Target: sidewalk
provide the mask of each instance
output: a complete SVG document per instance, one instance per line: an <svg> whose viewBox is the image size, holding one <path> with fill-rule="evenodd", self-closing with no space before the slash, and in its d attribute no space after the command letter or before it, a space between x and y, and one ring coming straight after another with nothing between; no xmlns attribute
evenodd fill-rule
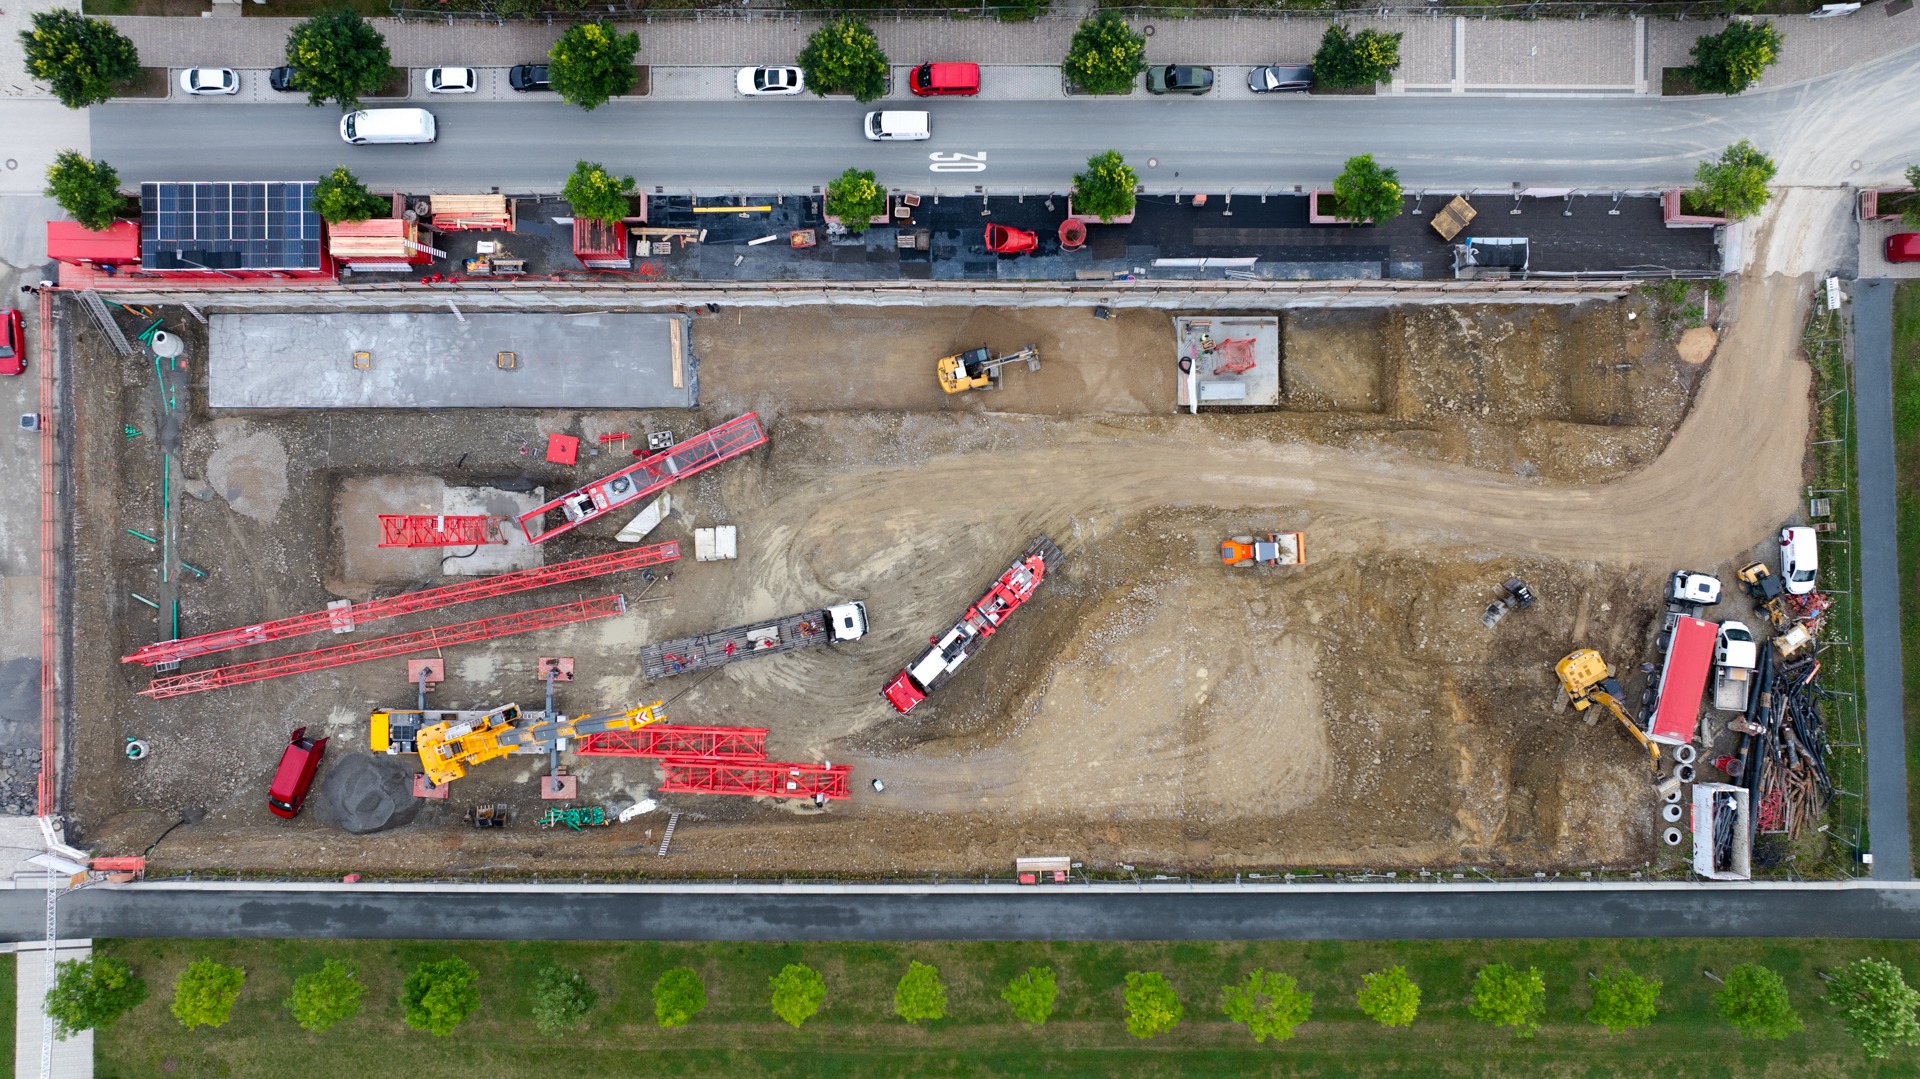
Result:
<svg viewBox="0 0 1920 1079"><path fill-rule="evenodd" d="M1353 29L1372 27L1402 34L1402 62L1388 93L1659 93L1662 68L1685 65L1694 40L1724 27L1725 20L1564 19L1524 21L1435 15L1343 20ZM1048 16L1027 24L980 20L873 20L874 29L889 57L903 65L932 58L1002 65L1057 65L1065 53L1078 20ZM669 62L677 68L791 62L819 20L799 14L769 13L749 16L627 24L641 34L641 63ZM1314 19L1166 19L1132 20L1148 36L1148 62L1248 65L1309 61L1328 22ZM203 65L266 69L284 62L285 37L298 20L249 16L214 20L122 16L110 20L136 43L146 64L176 67ZM1920 44L1920 13L1885 16L1885 4L1875 4L1850 17L1818 20L1788 15L1773 20L1787 39L1781 60L1759 83L1763 89L1803 81ZM377 20L399 67L458 65L497 67L540 61L565 27L517 21L504 26Z"/></svg>
<svg viewBox="0 0 1920 1079"><path fill-rule="evenodd" d="M16 954L17 989L14 1076L32 1077L41 1075L41 1058L44 1035L44 1013L42 1007L46 991L44 942L19 944ZM94 1073L94 1032L89 1030L53 1044L51 1076L55 1079L91 1079ZM85 959L91 955L91 940L59 940L55 950L55 961Z"/></svg>

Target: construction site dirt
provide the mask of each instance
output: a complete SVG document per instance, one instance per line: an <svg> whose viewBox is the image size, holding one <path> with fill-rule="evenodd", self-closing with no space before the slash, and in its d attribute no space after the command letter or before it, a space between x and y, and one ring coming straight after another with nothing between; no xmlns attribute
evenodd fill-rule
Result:
<svg viewBox="0 0 1920 1079"><path fill-rule="evenodd" d="M1166 312L1046 308L724 308L694 321L702 405L696 412L454 410L207 413L202 327L171 307L156 312L189 343L171 413L148 357L119 358L71 311L75 406L72 716L63 794L76 836L106 854L149 853L152 870L394 874L867 875L1006 872L1019 855L1068 855L1091 866L1215 874L1299 867L1569 869L1636 867L1653 856L1657 830L1644 753L1617 728L1554 711L1553 661L1579 645L1628 658L1647 648L1667 572L1731 564L1794 511L1806 437L1807 375L1794 350L1807 282L1774 277L1737 287L1712 359L1681 358L1647 294L1572 303L1285 309L1281 407L1176 414L1172 333ZM552 496L621 467L644 432L670 429L681 438L758 410L771 443L672 488L673 513L648 541L679 540L686 555L648 583L632 572L187 662L194 669L622 592L625 615L450 648L429 708L541 707L540 656L573 657L578 678L557 687L557 707L574 715L664 700L669 723L767 727L770 760L852 765L852 798L835 802L660 793L657 761L563 754L583 802L619 810L651 796L661 808L607 828L539 830L545 755L482 764L389 831L350 835L324 801L326 768L368 750L369 712L415 705L404 659L388 659L157 701L138 695L155 672L118 658L169 633L176 594L187 635L443 584L462 547L347 558L382 501L456 485ZM879 689L1041 532L1065 549L1064 566L947 687L903 717ZM634 653L642 643L853 599L866 602L873 630L859 640L647 683ZM331 737L318 794L292 822L268 814L265 788L291 728ZM1000 390L946 396L933 376L935 358L977 344L1005 352L1032 343L1044 362L1007 369ZM1306 533L1309 564L1291 569L1222 567L1221 537L1282 529ZM545 544L547 564L617 550L618 512ZM1515 573L1540 599L1488 631L1480 612ZM739 560L695 564L691 531L737 525ZM460 815L483 802L512 806L510 827L474 830ZM577 468L544 461L548 432L582 437ZM656 856L669 810L681 812L669 858Z"/></svg>

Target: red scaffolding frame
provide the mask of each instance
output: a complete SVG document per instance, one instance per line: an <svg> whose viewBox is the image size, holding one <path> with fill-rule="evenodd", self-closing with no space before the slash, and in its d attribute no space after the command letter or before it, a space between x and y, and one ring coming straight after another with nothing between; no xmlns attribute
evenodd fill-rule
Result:
<svg viewBox="0 0 1920 1079"><path fill-rule="evenodd" d="M681 480L746 452L768 441L756 413L748 413L548 502L515 518L530 543L542 543L618 508L634 503ZM556 511L562 514L562 523L550 529L544 528L544 515Z"/></svg>
<svg viewBox="0 0 1920 1079"><path fill-rule="evenodd" d="M161 699L374 660L612 616L625 612L625 596L614 594L589 600L421 630L364 642L355 642L307 652L156 679L140 694L153 699Z"/></svg>
<svg viewBox="0 0 1920 1079"><path fill-rule="evenodd" d="M582 755L657 758L699 758L756 761L765 759L766 728L680 726L660 724L632 730L607 731L584 736L575 743L574 753Z"/></svg>
<svg viewBox="0 0 1920 1079"><path fill-rule="evenodd" d="M40 581L41 599L41 668L40 672L42 757L37 779L36 814L50 816L56 808L56 757L59 746L59 717L56 674L57 636L58 514L54 401L55 367L52 343L53 288L39 288L36 362L39 366L39 436L41 495Z"/></svg>
<svg viewBox="0 0 1920 1079"><path fill-rule="evenodd" d="M496 518L482 515L395 515L381 514L381 548L411 548L500 544L506 542L497 529Z"/></svg>
<svg viewBox="0 0 1920 1079"><path fill-rule="evenodd" d="M673 561L680 557L676 540L419 591L354 605L143 646L121 660L149 666L343 627L350 630L362 624Z"/></svg>
<svg viewBox="0 0 1920 1079"><path fill-rule="evenodd" d="M833 800L849 799L848 778L851 766L769 762L746 762L670 758L662 762L666 778L658 790L663 793L696 793L803 798L813 798L817 793Z"/></svg>

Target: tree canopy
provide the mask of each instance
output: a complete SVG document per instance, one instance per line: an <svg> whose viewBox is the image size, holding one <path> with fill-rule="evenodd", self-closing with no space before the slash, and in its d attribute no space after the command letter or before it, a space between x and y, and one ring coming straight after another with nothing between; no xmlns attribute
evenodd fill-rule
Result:
<svg viewBox="0 0 1920 1079"><path fill-rule="evenodd" d="M1002 999L1008 1003L1016 1018L1033 1027L1043 1025L1053 1012L1058 992L1054 970L1049 966L1035 966L1028 969L1008 982L1001 992Z"/></svg>
<svg viewBox="0 0 1920 1079"><path fill-rule="evenodd" d="M231 1017L231 1010L245 980L243 968L226 966L210 959L199 959L190 964L177 975L174 985L174 997L170 1007L171 1014L189 1031L203 1025L217 1028L226 1024Z"/></svg>
<svg viewBox="0 0 1920 1079"><path fill-rule="evenodd" d="M629 210L628 193L635 188L635 180L631 177L615 177L597 162L578 161L574 170L563 186L563 196L569 204L575 217L601 221L616 225L625 218Z"/></svg>
<svg viewBox="0 0 1920 1079"><path fill-rule="evenodd" d="M89 229L100 230L110 226L126 203L119 190L119 178L115 169L105 162L91 160L70 149L59 152L47 171L46 195L53 198L76 222Z"/></svg>
<svg viewBox="0 0 1920 1079"><path fill-rule="evenodd" d="M1076 30L1062 64L1062 73L1073 86L1087 94L1124 94L1131 90L1134 80L1147 69L1144 37L1132 30L1118 14L1104 11L1083 21Z"/></svg>
<svg viewBox="0 0 1920 1079"><path fill-rule="evenodd" d="M864 104L885 95L889 61L872 29L862 20L848 15L822 26L810 36L797 61L803 72L805 82L815 95L850 94Z"/></svg>
<svg viewBox="0 0 1920 1079"><path fill-rule="evenodd" d="M1545 981L1538 969L1530 967L1523 971L1500 962L1481 968L1475 979L1469 1013L1475 1018L1493 1025L1512 1027L1517 1037L1530 1038L1536 1031L1545 1011Z"/></svg>
<svg viewBox="0 0 1920 1079"><path fill-rule="evenodd" d="M319 970L300 975L294 980L287 1006L298 1024L304 1029L317 1033L323 1033L338 1023L360 1012L363 988L357 978L357 970L352 964L336 959L326 959Z"/></svg>
<svg viewBox="0 0 1920 1079"><path fill-rule="evenodd" d="M895 1013L911 1024L945 1018L947 1005L946 991L935 966L913 959L908 970L897 983L894 1000Z"/></svg>
<svg viewBox="0 0 1920 1079"><path fill-rule="evenodd" d="M849 168L826 186L825 214L839 220L842 225L855 234L864 233L871 225L871 219L885 212L887 200L886 190L877 183L874 171Z"/></svg>
<svg viewBox="0 0 1920 1079"><path fill-rule="evenodd" d="M64 1040L82 1031L108 1026L121 1015L144 1001L148 992L146 984L123 959L97 952L85 960L63 960L58 963L54 982L47 992L44 1003L45 1012L53 1019L57 1038Z"/></svg>
<svg viewBox="0 0 1920 1079"><path fill-rule="evenodd" d="M18 32L25 54L26 72L34 79L47 84L64 106L77 109L105 101L113 96L115 83L134 78L140 71L138 51L131 41L103 19L91 18L69 8L33 13L30 29Z"/></svg>
<svg viewBox="0 0 1920 1079"><path fill-rule="evenodd" d="M1369 973L1363 976L1363 984L1356 994L1356 1002L1364 1014L1386 1027L1410 1027L1417 1017L1421 1001L1421 990L1408 976L1403 966L1394 966L1381 971Z"/></svg>
<svg viewBox="0 0 1920 1079"><path fill-rule="evenodd" d="M639 36L634 31L622 34L598 21L572 25L551 47L548 57L550 86L565 100L590 112L612 97L630 93L635 79L634 59L639 50Z"/></svg>
<svg viewBox="0 0 1920 1079"><path fill-rule="evenodd" d="M775 1015L793 1027L798 1027L817 1012L826 994L824 980L817 970L801 964L789 964L769 980L773 990L771 1003Z"/></svg>
<svg viewBox="0 0 1920 1079"><path fill-rule="evenodd" d="M1829 1004L1840 1009L1842 1027L1860 1041L1865 1056L1869 1059L1884 1059L1896 1046L1920 1044L1920 991L1908 985L1898 967L1884 959L1865 958L1854 961L1830 977L1826 997Z"/></svg>
<svg viewBox="0 0 1920 1079"><path fill-rule="evenodd" d="M1694 200L1730 220L1741 220L1758 213L1770 199L1768 184L1777 171L1775 163L1745 139L1724 149L1719 159L1701 162L1695 172L1696 187L1689 193Z"/></svg>
<svg viewBox="0 0 1920 1079"><path fill-rule="evenodd" d="M1072 195L1075 212L1108 222L1132 213L1136 202L1135 189L1138 183L1136 171L1127 166L1118 151L1109 150L1089 158L1086 170L1073 176Z"/></svg>
<svg viewBox="0 0 1920 1079"><path fill-rule="evenodd" d="M1784 981L1776 972L1759 964L1745 963L1732 969L1715 995L1715 1004L1720 1015L1745 1036L1766 1040L1780 1040L1803 1029L1803 1023L1791 1005Z"/></svg>
<svg viewBox="0 0 1920 1079"><path fill-rule="evenodd" d="M1382 224L1400 215L1404 209L1402 193L1396 170L1379 166L1371 154L1361 154L1347 159L1343 172L1333 180L1333 190L1337 206L1337 215L1341 220Z"/></svg>
<svg viewBox="0 0 1920 1079"><path fill-rule="evenodd" d="M1783 42L1780 34L1770 22L1731 22L1721 33L1700 36L1690 50L1694 63L1686 69L1686 75L1696 89L1710 93L1739 94L1760 78L1766 68L1778 62Z"/></svg>
<svg viewBox="0 0 1920 1079"><path fill-rule="evenodd" d="M598 1000L598 992L578 969L560 964L549 964L537 972L529 995L536 1027L542 1034L551 1036L586 1027L586 1018Z"/></svg>
<svg viewBox="0 0 1920 1079"><path fill-rule="evenodd" d="M1129 1033L1140 1039L1149 1039L1174 1027L1184 1017L1184 1008L1173 988L1159 972L1135 972L1126 974L1124 998L1127 1013L1126 1026Z"/></svg>
<svg viewBox="0 0 1920 1079"><path fill-rule="evenodd" d="M295 26L288 35L285 58L291 68L294 88L307 94L310 106L319 106L330 100L337 102L344 112L359 108L361 96L375 94L392 76L391 56L383 35L354 11L344 9L318 14Z"/></svg>
<svg viewBox="0 0 1920 1079"><path fill-rule="evenodd" d="M687 966L678 966L663 972L653 985L652 992L657 1024L663 1028L671 1028L685 1025L706 1006L707 1000L703 979L697 972Z"/></svg>
<svg viewBox="0 0 1920 1079"><path fill-rule="evenodd" d="M1366 28L1352 34L1337 23L1328 26L1312 62L1315 81L1323 86L1338 88L1371 86L1388 80L1400 63L1399 50L1402 33Z"/></svg>
<svg viewBox="0 0 1920 1079"><path fill-rule="evenodd" d="M339 166L319 179L314 191L313 206L322 219L330 224L367 220L376 216L383 216L391 212L391 199L372 193L346 166Z"/></svg>
<svg viewBox="0 0 1920 1079"><path fill-rule="evenodd" d="M1593 976L1593 1001L1586 1014L1589 1021L1606 1028L1610 1034L1648 1026L1656 1016L1658 1000L1663 983L1658 979L1642 977L1623 967L1615 967Z"/></svg>
<svg viewBox="0 0 1920 1079"><path fill-rule="evenodd" d="M1258 1044L1267 1040L1284 1041L1293 1037L1296 1026L1308 1020L1311 1014L1312 995L1298 989L1295 979L1288 975L1257 969L1249 974L1243 982L1221 987L1221 1009L1228 1019L1246 1026Z"/></svg>
<svg viewBox="0 0 1920 1079"><path fill-rule="evenodd" d="M415 1029L426 1030L437 1036L447 1036L480 1005L477 988L478 974L464 959L454 957L437 961L423 961L406 977L400 997L406 1024Z"/></svg>

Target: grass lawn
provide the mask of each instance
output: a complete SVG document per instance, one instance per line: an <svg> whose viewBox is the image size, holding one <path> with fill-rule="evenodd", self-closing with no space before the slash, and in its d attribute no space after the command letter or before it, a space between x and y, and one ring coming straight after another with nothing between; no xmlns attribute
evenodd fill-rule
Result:
<svg viewBox="0 0 1920 1079"><path fill-rule="evenodd" d="M17 979L17 956L0 956L0 1008L4 1008L4 1015L13 1016L16 1005ZM14 1022L0 1021L0 1072L10 1074L16 1046Z"/></svg>
<svg viewBox="0 0 1920 1079"><path fill-rule="evenodd" d="M1913 567L1920 564L1920 282L1901 282L1894 293L1892 355L1894 436L1896 461L1898 558L1902 571L1904 597L1901 607L1902 660L1907 761L1910 838L1920 850L1920 602L1906 586L1914 580Z"/></svg>
<svg viewBox="0 0 1920 1079"><path fill-rule="evenodd" d="M95 948L128 959L153 989L148 1001L97 1035L96 1071L100 1079L143 1077L508 1077L738 1076L852 1079L882 1076L1511 1076L1812 1077L1920 1075L1920 1056L1911 1049L1870 1065L1820 1001L1817 972L1869 954L1890 959L1920 982L1920 942L1745 940L1031 944L741 944L111 940ZM1742 961L1762 961L1783 975L1807 1029L1783 1042L1745 1041L1714 1014L1705 968L1720 974ZM1290 1042L1261 1045L1219 1014L1217 989L1258 967L1293 975L1315 998L1314 1015ZM394 1000L402 980L416 962L458 955L480 970L481 1007L449 1038L405 1028ZM1546 1020L1536 1038L1522 1041L1467 1016L1470 979L1491 961L1541 968L1548 988ZM356 963L366 989L363 1012L321 1036L299 1030L283 1008L291 980L327 957ZM1665 981L1661 1015L1650 1028L1614 1036L1584 1021L1586 973L1618 963ZM247 981L228 1026L188 1033L168 1013L173 978L188 963L203 956L246 968ZM550 1040L535 1033L524 991L539 968L553 961L578 966L602 994L586 1030ZM1129 970L1159 970L1185 1002L1185 1020L1171 1032L1144 1043L1125 1033L1120 986ZM1363 972L1403 964L1425 993L1420 1018L1411 1029L1384 1030L1359 1012L1352 997ZM798 1030L777 1021L769 1010L768 978L788 962L806 962L823 972L829 993L819 1013ZM709 1005L687 1027L661 1031L651 1016L650 986L662 971L684 963L703 974ZM949 995L948 1018L913 1027L891 1014L893 986L912 958L937 965ZM1012 1019L997 991L1018 972L1038 963L1054 966L1061 990L1053 1020L1032 1031Z"/></svg>

